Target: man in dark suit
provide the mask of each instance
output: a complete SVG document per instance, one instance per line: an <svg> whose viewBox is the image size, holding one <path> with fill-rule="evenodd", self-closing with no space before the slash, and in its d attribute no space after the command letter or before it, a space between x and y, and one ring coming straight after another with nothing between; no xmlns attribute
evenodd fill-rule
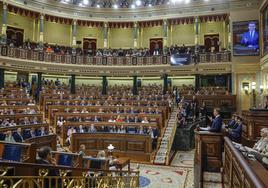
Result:
<svg viewBox="0 0 268 188"><path fill-rule="evenodd" d="M241 139L242 131L242 118L238 117L237 118L236 127L231 128L227 129L228 133L229 136L231 140L235 141L239 141Z"/></svg>
<svg viewBox="0 0 268 188"><path fill-rule="evenodd" d="M221 132L222 126L222 118L220 116L220 109L218 108L214 108L213 112L214 118L213 120L212 117L209 117L209 118L211 121L211 126L206 128L204 128L200 127L199 130L204 131L217 132Z"/></svg>
<svg viewBox="0 0 268 188"><path fill-rule="evenodd" d="M242 37L241 44L246 46L249 47L253 47L258 48L259 44L259 35L257 31L256 30L256 23L254 22L250 22L248 26L249 31L244 33Z"/></svg>
<svg viewBox="0 0 268 188"><path fill-rule="evenodd" d="M17 131L16 130L13 134L13 137L16 142L21 142L19 143L24 142L24 136L23 136L21 128L18 128Z"/></svg>
<svg viewBox="0 0 268 188"><path fill-rule="evenodd" d="M45 147L41 147L38 151L38 158L36 159L36 163L41 164L56 165L56 161L51 155L51 148L47 146L43 146ZM56 169L49 169L47 176L59 176L59 171ZM51 186L54 187L55 187L56 182L54 181L56 180L52 180L51 182ZM45 187L47 187L49 186L49 182L46 178L45 183ZM61 183L59 180L58 185L60 187L61 187Z"/></svg>

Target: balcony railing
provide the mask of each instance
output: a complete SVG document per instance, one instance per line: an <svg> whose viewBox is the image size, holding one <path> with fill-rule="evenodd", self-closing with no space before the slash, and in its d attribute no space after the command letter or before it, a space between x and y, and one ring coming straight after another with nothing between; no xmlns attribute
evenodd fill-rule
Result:
<svg viewBox="0 0 268 188"><path fill-rule="evenodd" d="M161 55L157 56L126 56L122 57L106 56L89 56L79 55L63 54L65 55L54 53L48 53L41 51L30 50L5 46L1 46L0 51L1 56L7 56L13 58L25 59L29 60L46 62L64 64L76 64L85 65L120 66L127 66L158 65L163 65L170 64L170 56ZM191 57L190 64L203 63L212 63L231 62L231 54L228 50L224 52L212 53L201 53L196 56L198 57Z"/></svg>

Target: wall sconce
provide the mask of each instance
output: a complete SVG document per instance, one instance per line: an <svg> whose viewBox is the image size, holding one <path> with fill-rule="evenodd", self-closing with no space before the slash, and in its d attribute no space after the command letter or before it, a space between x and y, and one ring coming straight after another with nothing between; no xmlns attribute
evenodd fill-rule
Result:
<svg viewBox="0 0 268 188"><path fill-rule="evenodd" d="M246 86L242 89L244 89L246 95L250 94L249 93L249 88L250 87Z"/></svg>
<svg viewBox="0 0 268 188"><path fill-rule="evenodd" d="M255 94L256 88L256 82L252 82L252 93Z"/></svg>

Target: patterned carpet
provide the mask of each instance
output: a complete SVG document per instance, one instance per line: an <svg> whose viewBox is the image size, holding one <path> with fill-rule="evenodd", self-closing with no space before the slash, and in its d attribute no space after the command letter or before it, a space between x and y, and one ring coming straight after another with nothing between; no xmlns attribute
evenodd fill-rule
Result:
<svg viewBox="0 0 268 188"><path fill-rule="evenodd" d="M145 165L141 164L140 167L140 187L143 188L176 188L184 188L186 187L187 177L191 170L186 169L177 167L162 166L154 165Z"/></svg>
<svg viewBox="0 0 268 188"><path fill-rule="evenodd" d="M143 188L194 188L194 150L187 152L181 151L176 153L172 161L170 166L152 165L139 164L140 176L140 187ZM204 178L208 182L204 183L204 188L222 188L222 184L220 183L221 179L220 174L216 173L206 173ZM137 167L137 164L132 163L130 167Z"/></svg>

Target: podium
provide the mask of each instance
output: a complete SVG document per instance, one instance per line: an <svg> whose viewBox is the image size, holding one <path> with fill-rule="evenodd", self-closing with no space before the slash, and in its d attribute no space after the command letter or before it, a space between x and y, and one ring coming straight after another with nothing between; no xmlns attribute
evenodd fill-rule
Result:
<svg viewBox="0 0 268 188"><path fill-rule="evenodd" d="M223 137L222 133L215 133L207 131L197 131L196 129L195 134L195 146L196 146L194 162L194 187L196 188L203 187L203 173L206 172L220 172L220 170L222 166L222 162L223 142Z"/></svg>

